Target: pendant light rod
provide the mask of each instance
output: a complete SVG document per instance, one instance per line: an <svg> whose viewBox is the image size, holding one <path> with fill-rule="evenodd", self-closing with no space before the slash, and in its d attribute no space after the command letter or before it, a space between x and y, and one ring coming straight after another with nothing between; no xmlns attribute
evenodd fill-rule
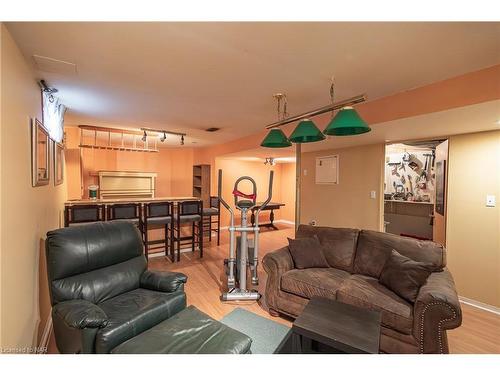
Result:
<svg viewBox="0 0 500 375"><path fill-rule="evenodd" d="M365 94L362 94L336 103L332 103L326 106L310 111L291 117L285 118L280 121L267 125L265 129L271 129L275 128L297 121L304 119L313 117L321 114L340 109L346 106L350 106L364 102L368 99Z"/></svg>

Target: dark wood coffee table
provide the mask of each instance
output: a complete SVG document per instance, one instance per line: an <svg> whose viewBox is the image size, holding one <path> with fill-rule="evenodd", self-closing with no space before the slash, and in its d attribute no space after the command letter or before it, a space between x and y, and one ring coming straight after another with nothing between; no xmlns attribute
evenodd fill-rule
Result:
<svg viewBox="0 0 500 375"><path fill-rule="evenodd" d="M381 318L380 312L372 311L321 297L313 297L293 324L291 332L280 346L279 353L379 353L380 326Z"/></svg>

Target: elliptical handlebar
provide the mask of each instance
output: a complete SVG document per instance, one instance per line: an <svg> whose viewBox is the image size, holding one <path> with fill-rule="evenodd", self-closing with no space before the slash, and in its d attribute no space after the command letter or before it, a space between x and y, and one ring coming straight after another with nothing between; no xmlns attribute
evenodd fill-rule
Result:
<svg viewBox="0 0 500 375"><path fill-rule="evenodd" d="M219 200L230 213L232 217L234 213L232 209L228 203L222 198L222 171L220 168L218 171L218 198Z"/></svg>
<svg viewBox="0 0 500 375"><path fill-rule="evenodd" d="M241 197L251 200L252 204L252 206L256 206L257 191L257 187L256 183L254 179L248 176L242 176L237 179L234 185L233 191L232 193L234 197L234 203L237 208L241 207L238 205L239 199ZM238 186L240 182L244 181L245 180L249 181L252 185L252 189L253 189L251 194L246 194L242 192L238 189Z"/></svg>
<svg viewBox="0 0 500 375"><path fill-rule="evenodd" d="M273 183L274 171L270 171L269 184L268 197L264 203L260 206L256 213L256 218L258 218L259 213L268 205L272 198L272 189Z"/></svg>

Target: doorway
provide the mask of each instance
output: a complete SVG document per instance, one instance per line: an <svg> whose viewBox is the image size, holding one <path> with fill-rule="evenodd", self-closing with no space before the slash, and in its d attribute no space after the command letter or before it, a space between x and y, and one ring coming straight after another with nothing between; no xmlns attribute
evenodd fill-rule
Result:
<svg viewBox="0 0 500 375"><path fill-rule="evenodd" d="M384 195L384 230L389 233L424 240L432 240L445 245L446 199L446 190L448 147L448 140L427 140L423 141L410 141L386 145L385 158Z"/></svg>

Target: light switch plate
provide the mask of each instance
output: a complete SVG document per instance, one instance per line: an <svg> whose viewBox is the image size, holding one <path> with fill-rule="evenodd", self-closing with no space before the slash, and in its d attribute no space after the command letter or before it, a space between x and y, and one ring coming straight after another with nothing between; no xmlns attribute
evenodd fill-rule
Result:
<svg viewBox="0 0 500 375"><path fill-rule="evenodd" d="M376 191L371 191L370 193L370 197L371 199L375 199L376 197Z"/></svg>
<svg viewBox="0 0 500 375"><path fill-rule="evenodd" d="M496 199L495 195L487 195L486 198L486 207L495 207L496 205Z"/></svg>

